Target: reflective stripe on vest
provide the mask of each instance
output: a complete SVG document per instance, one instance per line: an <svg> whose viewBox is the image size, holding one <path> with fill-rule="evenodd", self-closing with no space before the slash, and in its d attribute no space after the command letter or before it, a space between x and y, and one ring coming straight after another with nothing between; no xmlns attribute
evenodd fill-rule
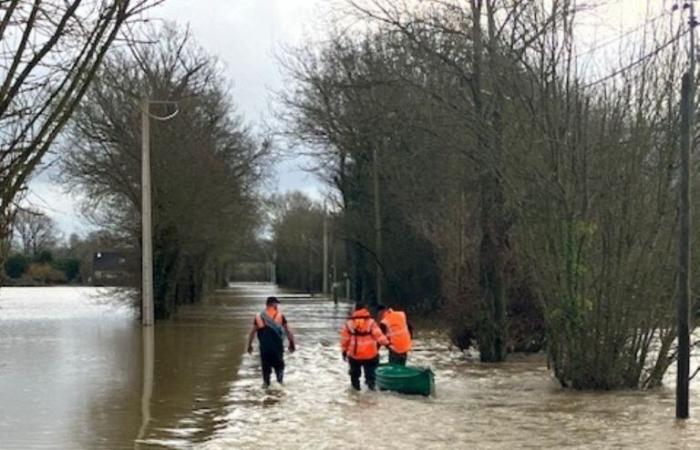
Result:
<svg viewBox="0 0 700 450"><path fill-rule="evenodd" d="M394 311L389 309L380 322L385 325L387 329L386 335L390 342L389 348L397 353L405 353L411 350L411 337L408 327L405 313L400 311Z"/></svg>
<svg viewBox="0 0 700 450"><path fill-rule="evenodd" d="M378 348L377 343L372 335L372 327L376 325L372 319L362 319L363 325L365 325L364 329L357 329L355 325L356 319L351 319L345 324L351 336L349 345L348 346L348 356L354 359L363 360L371 359L377 356L378 352Z"/></svg>

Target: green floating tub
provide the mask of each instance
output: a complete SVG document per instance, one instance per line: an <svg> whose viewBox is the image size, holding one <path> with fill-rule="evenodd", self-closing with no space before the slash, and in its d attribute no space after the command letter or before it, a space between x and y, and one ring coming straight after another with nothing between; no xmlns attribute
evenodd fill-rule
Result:
<svg viewBox="0 0 700 450"><path fill-rule="evenodd" d="M376 377L377 387L381 390L386 390L398 392L404 394L429 396L434 394L435 390L434 383L434 373L428 368L396 365L394 364L380 364L376 370Z"/></svg>

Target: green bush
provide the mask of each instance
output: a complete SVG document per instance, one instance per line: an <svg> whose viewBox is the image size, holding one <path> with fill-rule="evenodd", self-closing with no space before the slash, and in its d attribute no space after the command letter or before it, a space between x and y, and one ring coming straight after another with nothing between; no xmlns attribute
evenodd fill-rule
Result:
<svg viewBox="0 0 700 450"><path fill-rule="evenodd" d="M56 260L51 264L53 268L60 271L64 273L66 280L69 282L75 281L78 277L80 273L80 268L81 264L79 259L75 258L62 258L57 260Z"/></svg>
<svg viewBox="0 0 700 450"><path fill-rule="evenodd" d="M37 282L44 284L59 284L64 283L68 280L63 272L56 269L47 264L33 263L29 265L27 272L28 277Z"/></svg>
<svg viewBox="0 0 700 450"><path fill-rule="evenodd" d="M24 256L20 254L14 254L9 257L5 263L4 267L6 275L10 278L14 279L18 279L23 275L27 268L29 264L28 259Z"/></svg>
<svg viewBox="0 0 700 450"><path fill-rule="evenodd" d="M48 264L52 263L53 259L53 255L51 251L47 250L43 250L35 257L34 262L42 264Z"/></svg>

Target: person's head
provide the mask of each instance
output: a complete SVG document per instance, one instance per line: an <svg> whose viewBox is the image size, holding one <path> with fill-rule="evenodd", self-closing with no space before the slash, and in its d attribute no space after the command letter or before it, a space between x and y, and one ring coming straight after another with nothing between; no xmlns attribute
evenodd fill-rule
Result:
<svg viewBox="0 0 700 450"><path fill-rule="evenodd" d="M280 303L280 302L276 297L272 296L271 296L267 298L266 302L266 306L269 308L274 308L276 309Z"/></svg>
<svg viewBox="0 0 700 450"><path fill-rule="evenodd" d="M366 309L366 305L362 303L356 303L354 309L356 311L363 310L361 309Z"/></svg>
<svg viewBox="0 0 700 450"><path fill-rule="evenodd" d="M382 317L387 310L389 309L387 306L383 305L379 304L381 305L377 305L377 312L379 317Z"/></svg>

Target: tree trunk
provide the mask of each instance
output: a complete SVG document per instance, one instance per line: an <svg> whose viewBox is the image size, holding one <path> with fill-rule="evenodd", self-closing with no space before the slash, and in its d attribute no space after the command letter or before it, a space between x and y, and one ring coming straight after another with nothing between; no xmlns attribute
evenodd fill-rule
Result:
<svg viewBox="0 0 700 450"><path fill-rule="evenodd" d="M505 270L508 251L508 225L506 219L505 193L500 178L504 172L503 144L502 139L503 128L501 111L503 102L503 96L498 81L493 81L498 72L497 62L498 52L495 44L494 5L487 0L486 4L489 36L486 55L484 55L484 40L481 22L484 3L480 0L471 0L472 24L472 38L474 43L472 89L472 95L477 119L480 123L477 129L477 141L480 148L491 152L491 160L484 163L480 182L481 192L481 240L479 256L481 296L482 305L477 337L480 349L481 360L487 362L497 362L504 361L506 357L507 329L506 306L506 283ZM490 80L489 87L496 96L492 99L484 98L482 92L484 79ZM491 72L489 77L484 77L484 56L487 57L487 69Z"/></svg>
<svg viewBox="0 0 700 450"><path fill-rule="evenodd" d="M482 233L479 256L480 262L480 282L483 305L483 314L478 337L481 360L485 362L499 362L506 360L507 328L507 321L506 312L507 308L505 267L508 250L507 235L504 222L504 199L502 186L496 178L492 176L483 181L482 188L481 223Z"/></svg>

